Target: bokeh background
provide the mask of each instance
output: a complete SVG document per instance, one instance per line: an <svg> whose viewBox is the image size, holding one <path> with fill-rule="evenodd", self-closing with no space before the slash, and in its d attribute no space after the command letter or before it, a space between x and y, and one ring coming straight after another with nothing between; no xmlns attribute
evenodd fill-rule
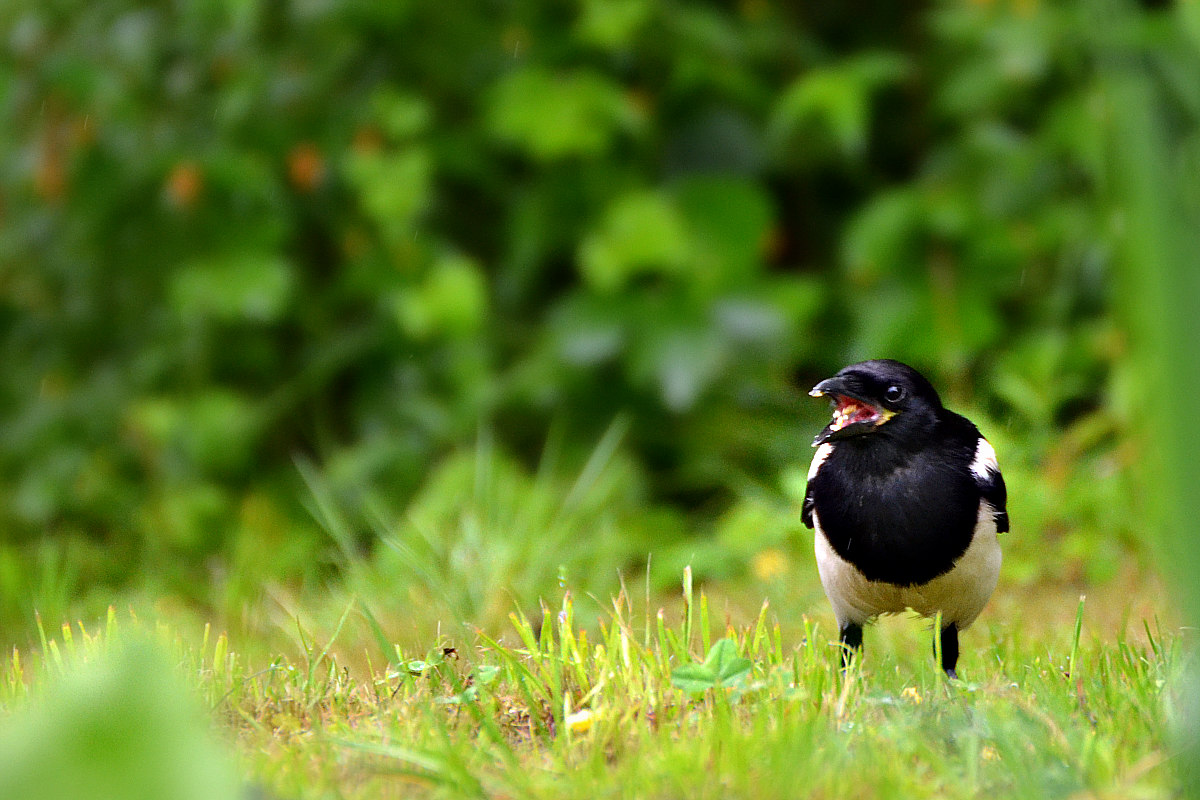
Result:
<svg viewBox="0 0 1200 800"><path fill-rule="evenodd" d="M1200 158L1200 19L1195 4L951 0L927 3L656 2L652 0L79 2L9 0L0 16L0 645L36 641L35 620L95 619L111 604L206 619L245 635L292 629L297 615L337 617L356 596L377 634L429 642L447 619L499 628L511 609L572 592L606 597L623 581L651 593L674 590L684 566L730 599L821 607L808 535L797 515L813 438L828 414L805 390L848 362L882 355L913 363L982 428L998 449L1012 497L1003 593L1049 600L1069 618L1082 591L1103 609L1149 598L1153 612L1173 605L1159 589L1156 548L1187 564L1196 541L1169 531L1197 395L1191 314Z"/></svg>

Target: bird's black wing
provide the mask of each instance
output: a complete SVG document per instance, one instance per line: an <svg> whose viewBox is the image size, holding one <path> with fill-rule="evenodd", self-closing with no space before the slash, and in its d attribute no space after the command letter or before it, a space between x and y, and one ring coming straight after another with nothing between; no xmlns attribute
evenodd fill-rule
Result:
<svg viewBox="0 0 1200 800"><path fill-rule="evenodd" d="M810 529L814 528L814 518L815 498L813 485L819 471L827 458L833 451L832 444L824 443L815 451L808 473L806 491L802 506L802 522Z"/></svg>
<svg viewBox="0 0 1200 800"><path fill-rule="evenodd" d="M802 521L807 528L811 529L814 527L813 518L813 512L815 503L810 479L802 505Z"/></svg>

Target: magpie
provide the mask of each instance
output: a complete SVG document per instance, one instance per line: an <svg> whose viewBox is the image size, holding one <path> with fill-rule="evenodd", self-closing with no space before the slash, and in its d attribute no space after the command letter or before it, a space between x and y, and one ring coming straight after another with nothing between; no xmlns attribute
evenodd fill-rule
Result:
<svg viewBox="0 0 1200 800"><path fill-rule="evenodd" d="M888 358L852 364L815 386L808 394L832 400L832 421L816 437L802 511L803 524L815 530L815 552L820 579L838 622L844 665L862 646L863 626L880 615L913 610L931 619L941 612L941 667L950 678L957 678L958 634L979 616L996 586L1002 559L997 534L1009 530L1006 489L993 448L971 421L945 408L932 384L914 368Z"/></svg>

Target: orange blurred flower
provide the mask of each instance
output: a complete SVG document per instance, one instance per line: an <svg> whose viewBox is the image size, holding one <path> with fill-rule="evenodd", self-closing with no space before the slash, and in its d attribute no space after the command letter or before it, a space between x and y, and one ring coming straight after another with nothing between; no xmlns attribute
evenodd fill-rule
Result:
<svg viewBox="0 0 1200 800"><path fill-rule="evenodd" d="M167 177L165 188L167 198L174 206L184 209L189 209L194 206L203 190L204 186L203 174L198 166L194 162L184 161L176 164Z"/></svg>
<svg viewBox="0 0 1200 800"><path fill-rule="evenodd" d="M299 191L303 193L311 193L320 185L325 176L325 160L315 144L308 142L302 142L293 147L287 157L288 174L290 182Z"/></svg>

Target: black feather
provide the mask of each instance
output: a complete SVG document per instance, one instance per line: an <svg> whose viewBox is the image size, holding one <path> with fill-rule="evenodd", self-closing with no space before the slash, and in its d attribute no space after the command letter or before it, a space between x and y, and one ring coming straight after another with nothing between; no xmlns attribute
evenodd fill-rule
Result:
<svg viewBox="0 0 1200 800"><path fill-rule="evenodd" d="M998 533L1004 533L1009 531L1009 521L1006 507L1007 497L1007 490L1002 476L997 469L988 469L984 477L976 476L976 482L983 500L993 507Z"/></svg>

